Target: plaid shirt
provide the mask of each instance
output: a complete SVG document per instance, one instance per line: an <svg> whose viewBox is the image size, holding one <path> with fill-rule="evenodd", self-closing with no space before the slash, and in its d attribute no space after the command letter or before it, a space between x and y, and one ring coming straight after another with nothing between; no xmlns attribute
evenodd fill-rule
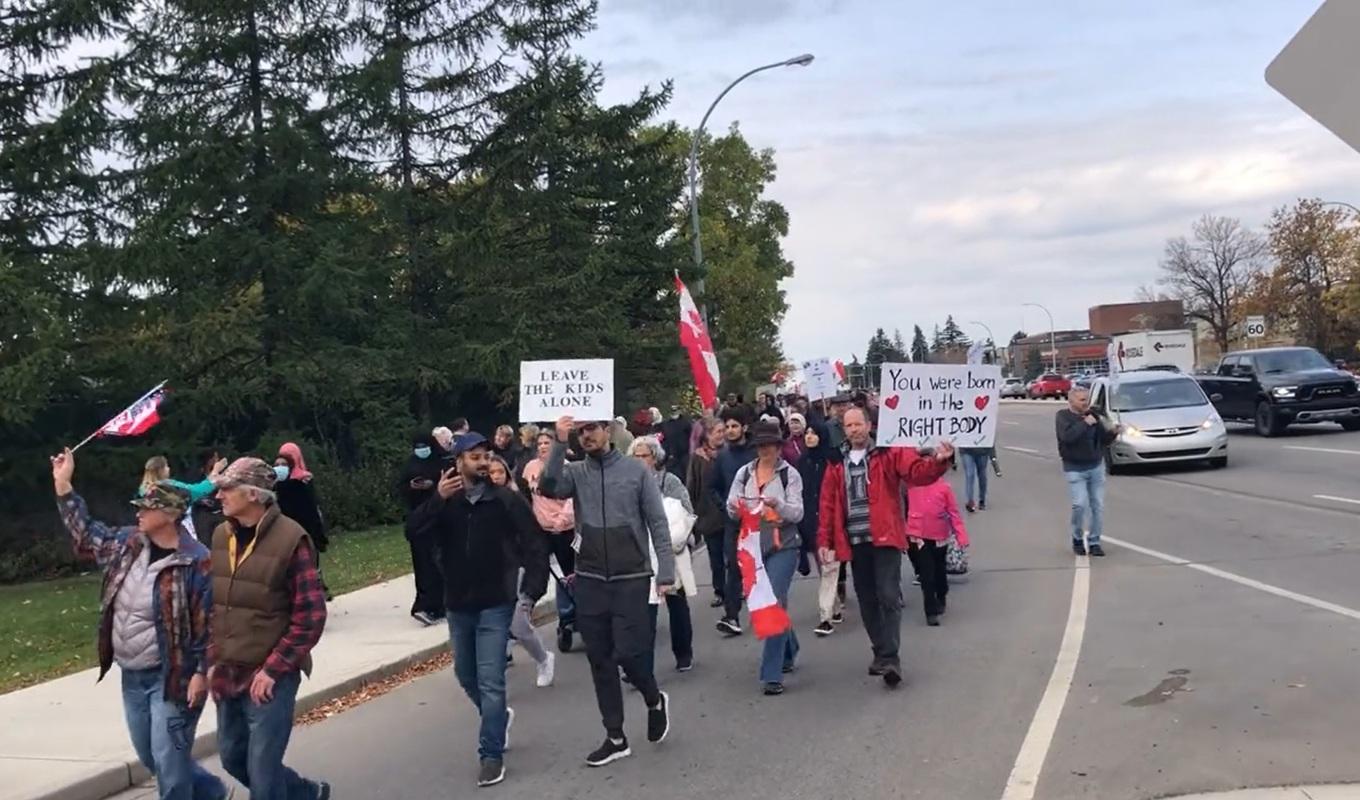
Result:
<svg viewBox="0 0 1360 800"><path fill-rule="evenodd" d="M231 664L217 664L218 645L214 639L208 650L208 662L214 665L211 678L211 691L215 697L228 698L246 693L258 669L263 669L268 676L276 680L300 669L303 661L320 639L325 625L327 614L325 597L313 551L304 543L296 547L286 575L292 598L289 627L260 668Z"/></svg>
<svg viewBox="0 0 1360 800"><path fill-rule="evenodd" d="M155 579L153 599L159 658L165 673L164 696L180 703L187 702L188 685L192 677L207 671L205 654L209 646L209 621L212 605L211 563L208 551L180 525L178 550L169 557ZM92 517L84 500L73 492L57 498L59 513L69 532L75 554L80 560L93 561L103 571L97 644L101 681L114 661L112 638L116 598L130 569L140 556L147 543L146 536L137 532L136 526L110 526Z"/></svg>

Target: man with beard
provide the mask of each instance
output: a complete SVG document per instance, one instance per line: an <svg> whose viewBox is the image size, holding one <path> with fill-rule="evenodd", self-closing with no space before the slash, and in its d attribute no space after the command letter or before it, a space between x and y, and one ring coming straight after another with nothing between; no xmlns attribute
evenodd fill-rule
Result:
<svg viewBox="0 0 1360 800"><path fill-rule="evenodd" d="M569 415L556 422L556 438L538 486L544 497L572 500L579 545L576 566L575 597L577 627L584 641L606 737L602 745L586 757L588 766L600 767L632 754L623 728L624 714L619 668L647 702L647 741L661 743L670 729L670 702L648 665L648 653L654 645L649 611L650 579L655 573L656 593L663 597L675 588L675 565L667 517L658 483L641 462L611 448L609 420L581 422L580 429ZM575 430L586 457L582 462L566 464L567 443ZM656 568L654 573L648 550L655 549Z"/></svg>
<svg viewBox="0 0 1360 800"><path fill-rule="evenodd" d="M506 703L506 648L517 603L530 610L546 590L547 573L543 539L528 504L516 493L488 482L492 448L481 434L469 432L457 438L453 446L454 466L442 474L433 497L412 514L411 526L416 536L434 537L440 553L445 583L444 597L457 680L480 714L478 786L490 786L505 780L504 753L514 713ZM519 596L515 592L520 568L525 571Z"/></svg>

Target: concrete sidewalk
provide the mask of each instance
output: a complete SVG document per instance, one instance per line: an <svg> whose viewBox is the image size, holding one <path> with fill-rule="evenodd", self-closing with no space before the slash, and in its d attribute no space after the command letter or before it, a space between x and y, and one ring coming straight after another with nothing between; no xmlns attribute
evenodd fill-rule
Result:
<svg viewBox="0 0 1360 800"><path fill-rule="evenodd" d="M131 747L124 719L118 670L114 667L102 683L96 684L97 670L90 670L0 696L0 800L97 800L139 784L149 777ZM422 627L408 616L415 585L410 575L337 597L330 605L326 630L314 653L315 667L309 680L303 680L296 707L300 715L365 683L400 671L413 663L432 657L448 646L446 626ZM199 724L195 752L200 757L217 751L215 707L210 700ZM549 581L549 594L540 601L539 611L552 608L553 586Z"/></svg>

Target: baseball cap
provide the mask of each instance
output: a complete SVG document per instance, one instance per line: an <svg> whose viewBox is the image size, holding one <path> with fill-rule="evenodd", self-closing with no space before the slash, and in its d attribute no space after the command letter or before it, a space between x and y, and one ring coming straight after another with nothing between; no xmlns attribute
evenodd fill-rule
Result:
<svg viewBox="0 0 1360 800"><path fill-rule="evenodd" d="M228 489L240 486L248 486L272 491L277 480L272 466L261 459L253 457L241 457L234 461L212 480L214 487L221 489Z"/></svg>
<svg viewBox="0 0 1360 800"><path fill-rule="evenodd" d="M182 513L189 505L189 496L187 492L167 482L158 482L153 485L141 496L132 500L131 504L141 509L162 510L171 512Z"/></svg>
<svg viewBox="0 0 1360 800"><path fill-rule="evenodd" d="M456 437L452 450L452 454L456 457L461 455L479 446L489 446L488 441L482 434L475 432L469 432Z"/></svg>

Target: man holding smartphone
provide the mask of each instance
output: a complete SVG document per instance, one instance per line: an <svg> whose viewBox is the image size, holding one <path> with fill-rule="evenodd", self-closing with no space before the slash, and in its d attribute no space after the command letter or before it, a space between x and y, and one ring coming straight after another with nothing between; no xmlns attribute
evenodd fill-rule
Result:
<svg viewBox="0 0 1360 800"><path fill-rule="evenodd" d="M442 472L433 495L411 514L409 525L414 537L431 537L437 546L444 575L444 597L456 677L480 715L478 786L499 784L505 777L504 754L515 712L506 705L506 647L517 604L530 611L546 590L547 562L544 540L527 502L517 493L490 483L491 445L480 433L468 432L453 441L454 466ZM518 596L515 589L521 567L525 571Z"/></svg>
<svg viewBox="0 0 1360 800"><path fill-rule="evenodd" d="M1104 460L1105 449L1115 440L1122 428L1091 408L1089 389L1075 386L1069 393L1069 407L1057 412L1055 422L1056 433L1063 471L1068 485L1071 508L1071 527L1072 549L1077 556L1089 555L1095 557L1106 556L1100 541L1103 527L1103 507L1106 476ZM1089 514L1089 527L1085 524Z"/></svg>

